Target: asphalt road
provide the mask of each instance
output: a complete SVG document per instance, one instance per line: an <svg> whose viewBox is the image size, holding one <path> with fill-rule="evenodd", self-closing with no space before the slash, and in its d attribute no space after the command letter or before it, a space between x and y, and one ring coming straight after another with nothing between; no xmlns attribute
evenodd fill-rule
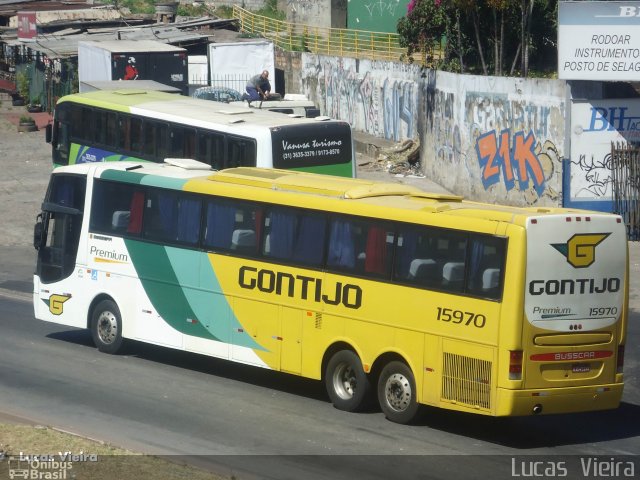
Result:
<svg viewBox="0 0 640 480"><path fill-rule="evenodd" d="M0 295L0 404L5 412L151 454L181 456L188 461L237 478L355 478L438 478L479 478L490 473L495 479L511 477L511 459L527 455L558 458L574 456L615 456L636 454L640 449L640 395L637 387L638 369L639 313L633 313L625 369L629 383L622 406L615 411L570 415L499 419L428 409L420 423L407 427L388 422L377 409L357 415L334 410L319 382L131 341L124 356L100 354L93 346L88 332L34 320L30 302L25 295Z"/></svg>

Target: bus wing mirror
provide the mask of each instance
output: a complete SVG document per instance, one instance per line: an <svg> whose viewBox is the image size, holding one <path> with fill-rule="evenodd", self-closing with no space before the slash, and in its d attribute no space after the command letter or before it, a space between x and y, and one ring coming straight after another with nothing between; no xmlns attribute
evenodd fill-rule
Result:
<svg viewBox="0 0 640 480"><path fill-rule="evenodd" d="M44 229L42 219L42 214L38 214L35 225L34 226L33 243L35 250L39 250L42 245L42 241Z"/></svg>
<svg viewBox="0 0 640 480"><path fill-rule="evenodd" d="M45 132L45 139L47 143L51 143L52 141L52 124L50 123L46 125Z"/></svg>

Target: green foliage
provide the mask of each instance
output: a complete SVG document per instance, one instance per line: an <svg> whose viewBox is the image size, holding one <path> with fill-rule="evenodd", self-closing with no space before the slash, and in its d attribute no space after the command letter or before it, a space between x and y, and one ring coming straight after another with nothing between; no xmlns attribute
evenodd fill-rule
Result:
<svg viewBox="0 0 640 480"><path fill-rule="evenodd" d="M206 5L202 4L198 5L180 4L177 9L177 15L185 17L199 17L208 15L209 11Z"/></svg>
<svg viewBox="0 0 640 480"><path fill-rule="evenodd" d="M400 45L407 48L409 55L417 51L427 51L432 49L435 44L439 44L441 39L446 32L449 19L448 13L444 3L440 0L411 0L407 8L408 12L406 16L399 19L397 26L397 30L400 37Z"/></svg>
<svg viewBox="0 0 640 480"><path fill-rule="evenodd" d="M441 55L428 64L435 68L464 73L511 75L549 76L557 67L557 0L410 0L407 15L399 20L397 27L401 45L407 49L407 59L416 51L425 51L429 60L430 50L442 39ZM534 6L530 17L528 7ZM523 39L527 54L523 54Z"/></svg>
<svg viewBox="0 0 640 480"><path fill-rule="evenodd" d="M231 6L220 6L216 7L215 12L214 12L217 17L222 18L228 19L233 18L233 7Z"/></svg>
<svg viewBox="0 0 640 480"><path fill-rule="evenodd" d="M30 84L29 83L29 78L27 72L24 70L17 73L16 78L17 88L20 95L25 101L29 101L30 92L29 91Z"/></svg>
<svg viewBox="0 0 640 480"><path fill-rule="evenodd" d="M285 12L278 10L277 5L277 0L266 0L264 7L254 12L255 14L278 20L282 20L282 21L286 20L286 16Z"/></svg>

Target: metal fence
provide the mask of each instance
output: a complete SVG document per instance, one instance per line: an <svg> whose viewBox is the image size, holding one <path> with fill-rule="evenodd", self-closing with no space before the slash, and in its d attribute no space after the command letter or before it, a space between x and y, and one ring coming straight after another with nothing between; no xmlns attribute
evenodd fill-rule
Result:
<svg viewBox="0 0 640 480"><path fill-rule="evenodd" d="M640 241L640 146L631 144L617 143L611 142L611 172L614 212L622 216L627 228L628 240Z"/></svg>
<svg viewBox="0 0 640 480"><path fill-rule="evenodd" d="M245 91L246 84L252 75L240 74L226 74L222 75L218 74L216 75L212 75L211 80L211 87L219 87L230 88L235 90L241 93Z"/></svg>
<svg viewBox="0 0 640 480"><path fill-rule="evenodd" d="M398 34L393 33L375 32L347 29L327 28L286 22L254 14L234 4L233 9L233 16L239 19L241 32L266 38L270 40L278 47L291 51L303 51L327 55L360 58L389 61L400 61L406 54L406 49L400 46ZM416 54L415 58L422 58L422 55Z"/></svg>

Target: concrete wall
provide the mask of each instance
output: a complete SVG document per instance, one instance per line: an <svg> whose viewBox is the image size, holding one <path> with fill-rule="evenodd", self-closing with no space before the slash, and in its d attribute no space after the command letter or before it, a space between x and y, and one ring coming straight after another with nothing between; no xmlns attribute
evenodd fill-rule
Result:
<svg viewBox="0 0 640 480"><path fill-rule="evenodd" d="M323 0L278 0L277 5L278 9L285 12L286 16L286 21L293 23L303 24L327 28L331 27L342 28L346 27L346 1L344 4L344 24L340 25L332 25L332 13L331 8L334 3L337 9L333 15L337 20L341 16L338 8L342 3Z"/></svg>
<svg viewBox="0 0 640 480"><path fill-rule="evenodd" d="M206 3L215 7L222 6L232 7L234 5L238 5L248 10L253 11L259 10L265 6L265 0L243 0L239 2L232 0L206 0Z"/></svg>
<svg viewBox="0 0 640 480"><path fill-rule="evenodd" d="M562 206L562 162L569 143L565 140L570 112L566 82L557 80L475 76L429 71L421 83L420 119L421 158L424 174L451 191L475 200L523 206Z"/></svg>
<svg viewBox="0 0 640 480"><path fill-rule="evenodd" d="M315 55L302 53L302 84L303 92L318 105L324 115L348 121L354 129L397 142L405 139L418 137L417 123L420 70L418 67L395 62L387 62Z"/></svg>
<svg viewBox="0 0 640 480"><path fill-rule="evenodd" d="M283 71L284 89L285 93L304 93L302 86L302 80L300 75L302 62L302 53L285 51L279 48L275 48L275 63L276 69Z"/></svg>
<svg viewBox="0 0 640 480"><path fill-rule="evenodd" d="M562 160L568 147L566 143L568 90L564 81L557 80L475 76L423 70L416 66L397 63L322 56L302 53L302 91L319 106L323 114L349 122L354 129L397 142L410 138L421 140L421 163L426 176L453 192L475 200L523 206L562 206Z"/></svg>

